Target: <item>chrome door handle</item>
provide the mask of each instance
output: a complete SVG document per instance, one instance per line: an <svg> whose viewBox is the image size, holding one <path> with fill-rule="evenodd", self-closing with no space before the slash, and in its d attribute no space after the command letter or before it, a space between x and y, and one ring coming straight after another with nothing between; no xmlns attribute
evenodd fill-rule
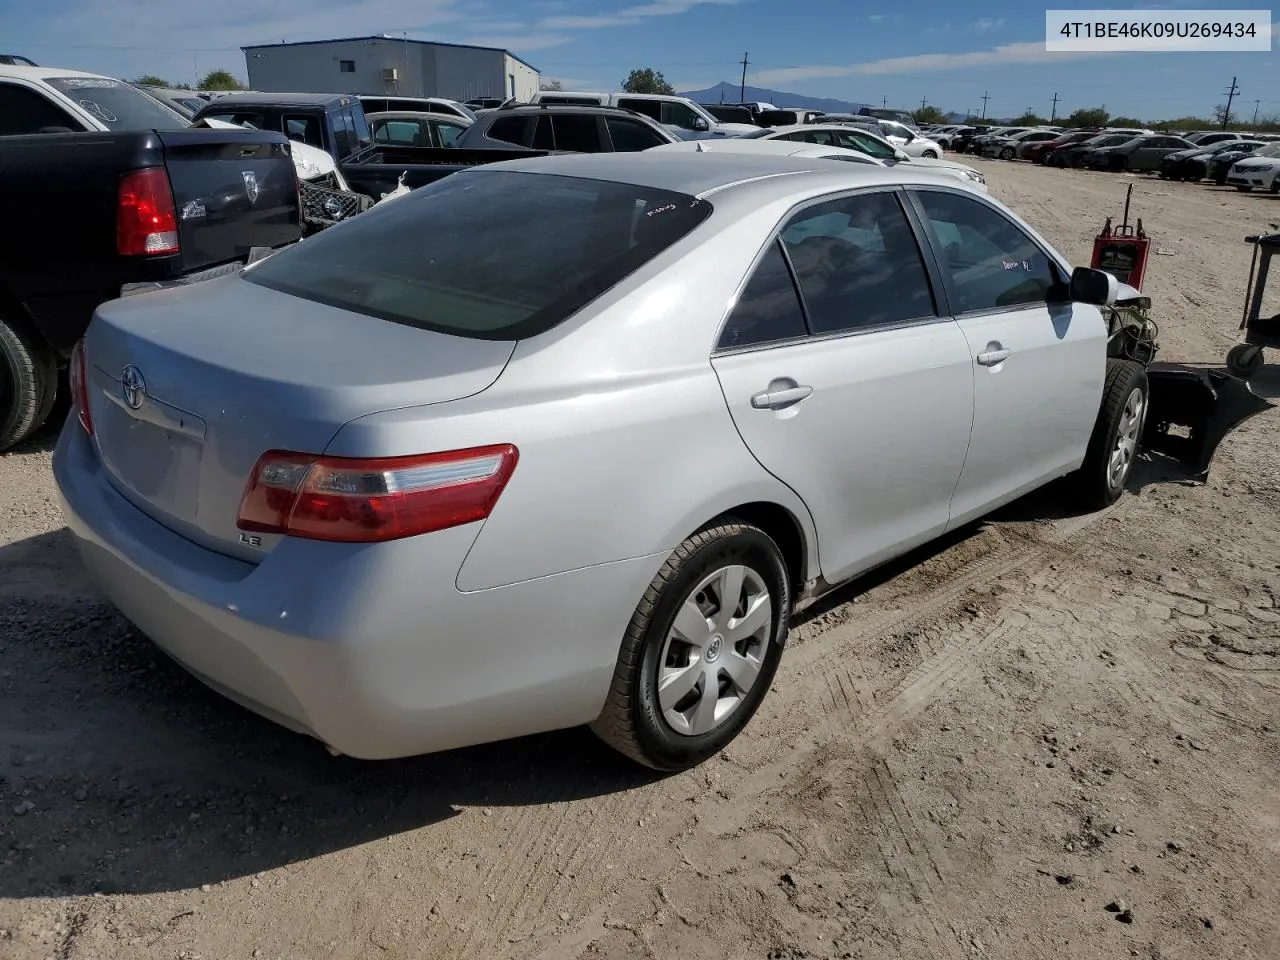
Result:
<svg viewBox="0 0 1280 960"><path fill-rule="evenodd" d="M798 386L771 391L764 391L753 395L750 399L752 407L759 409L776 409L796 403L813 394L813 387L805 385Z"/></svg>
<svg viewBox="0 0 1280 960"><path fill-rule="evenodd" d="M985 366L993 366L1002 362L1011 355L1011 351L1006 348L986 351L977 355L976 359L978 364Z"/></svg>

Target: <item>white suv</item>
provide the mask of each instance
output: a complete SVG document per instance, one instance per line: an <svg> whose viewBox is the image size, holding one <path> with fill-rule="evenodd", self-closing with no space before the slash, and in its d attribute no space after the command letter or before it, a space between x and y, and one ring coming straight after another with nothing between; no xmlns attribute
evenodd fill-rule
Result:
<svg viewBox="0 0 1280 960"><path fill-rule="evenodd" d="M649 117L664 126L683 139L701 139L713 137L737 136L759 130L758 125L720 122L699 104L687 98L674 95L559 91L540 91L530 98L530 102L612 106L634 111Z"/></svg>

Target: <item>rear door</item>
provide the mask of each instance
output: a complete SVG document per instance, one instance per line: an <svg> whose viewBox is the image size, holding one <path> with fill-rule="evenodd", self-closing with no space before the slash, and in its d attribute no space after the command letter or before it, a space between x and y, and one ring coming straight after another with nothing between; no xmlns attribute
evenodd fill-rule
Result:
<svg viewBox="0 0 1280 960"><path fill-rule="evenodd" d="M252 246L276 247L300 238L296 173L284 135L224 130L194 129L159 132L177 213L183 273L247 257Z"/></svg>
<svg viewBox="0 0 1280 960"><path fill-rule="evenodd" d="M943 531L968 444L972 418L973 370L965 338L954 321L938 313L930 279L915 236L895 190L856 193L803 206L786 219L779 234L760 255L726 321L712 361L737 428L758 462L803 498L816 524L823 575L833 581L855 574Z"/></svg>
<svg viewBox="0 0 1280 960"><path fill-rule="evenodd" d="M1098 308L1065 300L1065 277L1034 238L994 206L970 193L930 187L911 190L943 271L950 308L966 340L974 377L974 415L972 437L952 505L951 526L959 525L1080 465L1101 403L1108 331Z"/></svg>

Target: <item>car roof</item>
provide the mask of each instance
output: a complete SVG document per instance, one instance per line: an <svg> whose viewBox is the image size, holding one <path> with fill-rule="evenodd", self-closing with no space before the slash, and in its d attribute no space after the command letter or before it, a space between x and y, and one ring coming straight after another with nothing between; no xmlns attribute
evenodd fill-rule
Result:
<svg viewBox="0 0 1280 960"><path fill-rule="evenodd" d="M424 118L438 122L457 123L465 126L474 123L469 117L426 111L383 111L367 113L365 118L370 121L381 119L394 120L419 120Z"/></svg>
<svg viewBox="0 0 1280 960"><path fill-rule="evenodd" d="M497 117L513 114L575 113L598 114L645 118L642 114L624 108L598 104L575 104L550 101L543 101L538 103L516 104L489 112L484 116Z"/></svg>
<svg viewBox="0 0 1280 960"><path fill-rule="evenodd" d="M727 191L746 191L758 194L760 201L798 197L827 189L836 190L864 186L916 184L956 186L956 177L924 168L889 167L866 164L836 163L820 158L804 158L766 154L705 151L676 152L653 148L645 151L563 155L513 160L486 165L478 170L505 170L620 182L701 197Z"/></svg>
<svg viewBox="0 0 1280 960"><path fill-rule="evenodd" d="M244 92L229 91L210 102L214 106L228 104L256 106L295 105L301 106L310 105L326 106L332 103L344 101L355 102L359 99L355 95L347 94L286 93Z"/></svg>
<svg viewBox="0 0 1280 960"><path fill-rule="evenodd" d="M75 70L44 66L6 65L0 65L0 75L16 79L39 80L47 80L53 78L82 78L107 79L124 83L116 78L98 74Z"/></svg>
<svg viewBox="0 0 1280 960"><path fill-rule="evenodd" d="M749 154L824 159L836 155L848 155L871 160L873 165L884 165L860 151L835 146L774 139L747 139L727 137L714 140L681 141L650 148L650 152L679 153L702 152L723 154Z"/></svg>

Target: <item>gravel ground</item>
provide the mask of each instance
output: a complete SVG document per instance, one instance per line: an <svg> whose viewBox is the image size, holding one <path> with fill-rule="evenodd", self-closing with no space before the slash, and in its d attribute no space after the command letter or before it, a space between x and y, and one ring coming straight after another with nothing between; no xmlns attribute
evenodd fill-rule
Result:
<svg viewBox="0 0 1280 960"><path fill-rule="evenodd" d="M49 469L50 431L0 460L0 956L7 958L579 958L956 958L1275 957L1280 939L1280 732L1280 415L1269 409L1228 438L1207 485L1190 485L1156 463L1141 464L1130 495L1101 515L1068 516L1048 490L805 611L764 709L726 755L686 774L661 779L631 768L580 730L388 764L342 760L211 695L141 640L86 583L56 509ZM1280 211L1273 198L1138 179L1134 205L1157 242L1148 277L1167 359L1219 363L1231 342L1249 265L1241 238ZM979 161L1000 196L1080 263L1105 213L1119 213L1127 178ZM1280 397L1280 375L1271 368L1255 388Z"/></svg>

